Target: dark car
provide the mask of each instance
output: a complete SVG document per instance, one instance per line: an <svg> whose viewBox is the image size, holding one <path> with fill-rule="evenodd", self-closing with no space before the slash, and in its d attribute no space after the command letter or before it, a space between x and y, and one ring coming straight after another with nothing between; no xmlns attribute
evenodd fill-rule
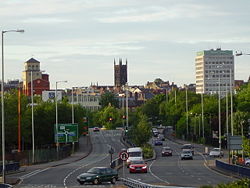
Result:
<svg viewBox="0 0 250 188"><path fill-rule="evenodd" d="M93 132L99 132L100 130L100 128L98 127L94 127L93 130Z"/></svg>
<svg viewBox="0 0 250 188"><path fill-rule="evenodd" d="M111 182L113 185L118 179L118 172L115 170L111 168L107 167L94 167L90 169L85 173L81 174L77 177L77 181L82 185L86 182L88 182L92 183L96 185L101 183L104 182Z"/></svg>
<svg viewBox="0 0 250 188"><path fill-rule="evenodd" d="M163 145L163 141L157 139L157 140L154 141L154 145L157 146Z"/></svg>
<svg viewBox="0 0 250 188"><path fill-rule="evenodd" d="M163 147L162 150L162 156L172 156L172 149L169 147Z"/></svg>

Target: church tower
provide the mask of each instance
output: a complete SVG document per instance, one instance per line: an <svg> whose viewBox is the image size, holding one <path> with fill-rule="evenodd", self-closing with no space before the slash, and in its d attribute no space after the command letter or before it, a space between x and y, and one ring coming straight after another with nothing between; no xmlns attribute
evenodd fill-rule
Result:
<svg viewBox="0 0 250 188"><path fill-rule="evenodd" d="M119 59L119 63L117 66L114 58L114 83L115 87L121 87L127 83L127 61L126 59L126 63L124 66L122 63L122 59Z"/></svg>

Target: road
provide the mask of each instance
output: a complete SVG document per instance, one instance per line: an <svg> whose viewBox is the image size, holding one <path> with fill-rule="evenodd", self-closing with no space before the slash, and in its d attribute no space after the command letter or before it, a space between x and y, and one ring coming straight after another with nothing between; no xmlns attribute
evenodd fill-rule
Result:
<svg viewBox="0 0 250 188"><path fill-rule="evenodd" d="M236 179L217 173L209 168L204 164L204 160L208 160L208 156L203 156L204 149L200 146L197 145L195 151L195 155L193 160L180 160L181 145L169 140L166 141L164 141L164 146L170 146L173 150L173 156L167 157L161 157L161 150L162 146L154 146L156 152L157 158L153 161L147 163L149 168L148 173L144 174L130 174L126 168L125 172L125 176L131 178L138 180L142 182L151 184L170 185L187 186L194 187L198 187L202 185L216 185L220 183L226 183L232 181Z"/></svg>
<svg viewBox="0 0 250 188"><path fill-rule="evenodd" d="M54 167L50 167L42 169L38 169L28 174L20 174L20 178L23 179L21 183L14 187L27 187L25 188L34 187L48 187L52 188L62 187L66 188L71 187L80 187L79 183L76 181L76 177L80 174L87 171L89 169L96 166L109 166L110 162L110 155L108 152L111 146L113 147L114 151L114 157L118 157L118 153L120 152L121 148L125 148L120 141L121 131L117 130L112 131L108 131L92 132L91 130L90 134L93 146L93 150L90 155L83 159L73 163ZM100 186L105 186L109 187L112 185L109 183L104 183ZM121 184L121 182L117 182L117 184Z"/></svg>
<svg viewBox="0 0 250 188"><path fill-rule="evenodd" d="M203 185L215 185L219 183L226 183L234 180L233 178L227 177L209 169L204 164L205 157L201 155L202 151L202 148L197 148L195 152L194 160L180 160L181 145L169 140L163 142L174 150L172 157L161 157L161 150L162 146L154 146L157 158L154 160L148 162L148 173L129 174L127 167L118 170L120 177L128 177L145 183L163 185L174 185L196 187ZM109 166L110 162L110 157L109 150L111 146L114 150L113 159L118 157L119 152L125 147L120 141L121 134L120 130L102 130L99 132L90 132L90 134L93 146L93 151L85 158L76 162L65 165L43 168L39 168L28 173L22 173L18 175L22 180L20 184L14 187L24 187L28 188L33 187L45 187L56 188L60 187L67 188L72 187L76 188L80 186L76 179L77 176L82 173L93 167L100 166ZM111 183L103 183L100 187L111 187ZM122 185L122 182L117 182L116 185Z"/></svg>

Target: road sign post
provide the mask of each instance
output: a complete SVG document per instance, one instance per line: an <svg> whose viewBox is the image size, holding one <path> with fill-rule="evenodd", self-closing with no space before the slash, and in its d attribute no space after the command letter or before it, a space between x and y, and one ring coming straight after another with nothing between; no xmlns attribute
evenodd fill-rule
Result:
<svg viewBox="0 0 250 188"><path fill-rule="evenodd" d="M125 174L124 176L125 172L124 174L125 169L124 171L125 165L125 161L128 159L129 155L126 151L123 151L119 153L119 157L123 162L123 178L125 178Z"/></svg>

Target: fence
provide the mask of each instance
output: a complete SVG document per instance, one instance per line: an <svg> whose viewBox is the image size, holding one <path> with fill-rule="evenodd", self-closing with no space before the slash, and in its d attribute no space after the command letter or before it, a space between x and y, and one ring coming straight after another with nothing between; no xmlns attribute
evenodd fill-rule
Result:
<svg viewBox="0 0 250 188"><path fill-rule="evenodd" d="M5 171L8 172L6 173L15 171L19 170L20 166L19 162L12 162L14 163L5 164ZM4 166L0 165L0 173L2 173L2 167Z"/></svg>
<svg viewBox="0 0 250 188"><path fill-rule="evenodd" d="M235 173L240 176L245 177L246 177L250 178L250 168L242 167L241 166L228 164L218 160L216 160L216 167Z"/></svg>
<svg viewBox="0 0 250 188"><path fill-rule="evenodd" d="M71 155L72 151L72 149L71 145L66 145L59 147L58 153L56 148L52 148L35 150L34 161L34 163L38 164L39 163L43 163L50 162L55 160L59 160ZM22 152L18 153L7 154L6 160L11 161L19 162L21 166L25 165L29 165L33 164L33 154L32 150Z"/></svg>

